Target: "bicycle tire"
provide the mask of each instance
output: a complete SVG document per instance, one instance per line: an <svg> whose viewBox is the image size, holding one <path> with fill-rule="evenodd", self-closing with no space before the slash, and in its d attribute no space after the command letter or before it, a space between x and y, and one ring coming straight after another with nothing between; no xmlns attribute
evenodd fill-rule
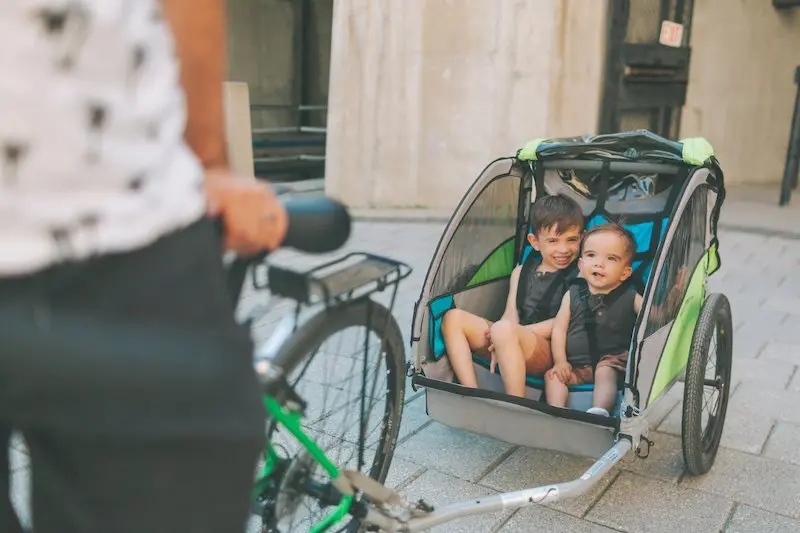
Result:
<svg viewBox="0 0 800 533"><path fill-rule="evenodd" d="M322 311L313 316L298 329L281 349L276 359L282 360L285 375L290 375L301 363L305 362L313 350L328 338L350 327L366 326L381 339L382 348L381 353L386 372L386 391L383 421L374 460L367 474L381 483L385 482L393 457L398 437L403 408L405 391L405 363L403 339L398 324L389 310L382 305L369 299L363 299ZM360 519L351 516L351 522L340 525L340 530L356 530L360 524ZM275 421L267 421L267 438L272 439L276 426Z"/></svg>
<svg viewBox="0 0 800 533"><path fill-rule="evenodd" d="M708 296L702 307L692 341L685 378L681 433L684 462L690 474L696 476L706 474L714 464L724 427L730 389L732 358L732 322L730 304L723 294L715 293ZM716 345L715 360L717 389L719 393L719 403L712 419L710 414L708 425L704 430L702 420L704 393L706 385L706 372L712 339L716 336Z"/></svg>

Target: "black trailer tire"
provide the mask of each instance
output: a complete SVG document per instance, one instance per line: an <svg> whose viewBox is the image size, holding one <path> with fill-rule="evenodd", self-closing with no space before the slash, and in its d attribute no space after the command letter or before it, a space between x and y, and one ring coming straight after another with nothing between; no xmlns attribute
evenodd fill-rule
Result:
<svg viewBox="0 0 800 533"><path fill-rule="evenodd" d="M719 293L709 294L702 307L693 336L685 377L682 417L682 450L685 464L689 473L696 476L706 474L714 463L722 436L730 391L732 360L732 343L733 331L730 305L726 296ZM706 376L713 341L716 347L714 355L715 371L711 378ZM707 403L714 409L710 410L707 427L703 427L702 415ZM716 399L712 397L707 399L705 394L708 389L716 392Z"/></svg>

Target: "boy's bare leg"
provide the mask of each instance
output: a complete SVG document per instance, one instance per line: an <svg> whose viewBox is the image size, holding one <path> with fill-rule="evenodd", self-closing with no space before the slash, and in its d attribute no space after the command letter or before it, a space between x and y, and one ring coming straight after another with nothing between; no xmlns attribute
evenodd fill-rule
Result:
<svg viewBox="0 0 800 533"><path fill-rule="evenodd" d="M488 345L488 341L486 337L486 332L493 324L488 320L460 309L451 309L445 313L442 324L442 332L449 361L460 383L468 387L477 388L477 381L472 359L472 352L486 352Z"/></svg>
<svg viewBox="0 0 800 533"><path fill-rule="evenodd" d="M595 384L593 396L593 406L602 408L609 412L611 412L616 402L617 386L617 370L609 366L602 365L598 365L595 372Z"/></svg>
<svg viewBox="0 0 800 533"><path fill-rule="evenodd" d="M565 407L567 403L569 391L567 385L562 382L554 373L547 373L545 376L545 392L547 403L555 407Z"/></svg>
<svg viewBox="0 0 800 533"><path fill-rule="evenodd" d="M553 365L547 340L541 338L531 331L516 323L504 320L500 320L492 325L490 329L490 336L497 362L501 369L501 376L507 394L519 397L525 397L525 382L526 374L542 374Z"/></svg>

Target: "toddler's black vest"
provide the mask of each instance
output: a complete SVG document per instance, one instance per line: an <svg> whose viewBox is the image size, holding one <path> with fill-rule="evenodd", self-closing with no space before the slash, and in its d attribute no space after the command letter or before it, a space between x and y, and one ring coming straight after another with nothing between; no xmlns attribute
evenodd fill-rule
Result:
<svg viewBox="0 0 800 533"><path fill-rule="evenodd" d="M570 323L567 331L566 346L567 357L572 367L595 366L601 357L608 355L615 355L628 350L637 315L633 308L636 291L632 285L625 283L607 294L590 294L585 278L577 278L570 287Z"/></svg>

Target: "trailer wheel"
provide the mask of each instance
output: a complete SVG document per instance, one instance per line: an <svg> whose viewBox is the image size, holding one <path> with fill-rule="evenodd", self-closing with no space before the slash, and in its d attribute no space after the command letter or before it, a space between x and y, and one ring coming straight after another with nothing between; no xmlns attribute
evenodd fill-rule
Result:
<svg viewBox="0 0 800 533"><path fill-rule="evenodd" d="M730 305L726 295L716 293L710 295L703 304L693 336L685 377L682 419L682 448L684 461L689 472L693 475L702 475L709 471L715 461L723 430L730 389L732 361L732 322Z"/></svg>

